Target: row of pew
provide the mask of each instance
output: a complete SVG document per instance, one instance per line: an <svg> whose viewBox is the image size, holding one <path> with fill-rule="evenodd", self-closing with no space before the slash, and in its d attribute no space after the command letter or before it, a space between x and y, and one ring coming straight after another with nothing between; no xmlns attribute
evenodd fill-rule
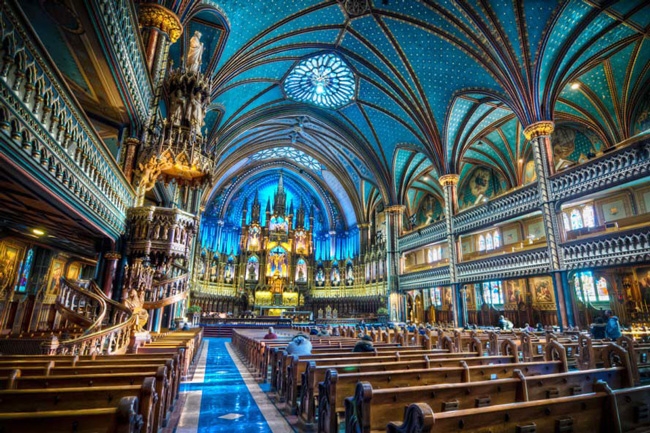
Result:
<svg viewBox="0 0 650 433"><path fill-rule="evenodd" d="M136 348L135 353L116 355L5 355L0 357L0 431L4 433L57 432L75 432L158 433L166 426L179 394L181 380L187 376L202 341L202 328L186 331L177 331L154 335L151 342Z"/></svg>
<svg viewBox="0 0 650 433"><path fill-rule="evenodd" d="M293 334L308 331L300 328L289 331L274 340L263 340L264 332L257 330L235 331L232 338L234 347L261 381L269 380L277 402L286 412L298 415L301 429L330 433L341 432L390 432L401 433L462 431L467 432L597 432L601 431L632 432L650 431L650 386L639 386L639 365L632 362L630 353L644 353L645 344L633 340L595 341L585 334L570 335L431 330L422 334L399 330L367 330L374 342L374 353L353 353L358 329L341 327L337 337L311 336L312 350L310 355L289 355L285 349Z"/></svg>

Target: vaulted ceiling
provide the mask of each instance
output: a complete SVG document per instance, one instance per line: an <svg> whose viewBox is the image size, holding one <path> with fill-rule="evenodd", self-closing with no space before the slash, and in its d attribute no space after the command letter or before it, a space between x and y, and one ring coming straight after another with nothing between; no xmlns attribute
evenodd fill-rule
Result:
<svg viewBox="0 0 650 433"><path fill-rule="evenodd" d="M485 166L496 173L508 189L524 183L523 167L530 157L530 148L523 135L523 128L542 119L578 125L594 133L606 148L641 132L648 125L638 120L647 115L650 72L649 1L641 0L444 0L157 0L180 17L186 31L169 52L175 66L181 63L192 33L199 29L206 48L201 70L213 78L212 102L206 121L212 148L219 160L218 184L206 197L226 197L224 185L240 185L242 177L259 178L282 169L300 176L305 169L313 178L302 185L324 204L330 195L350 225L366 220L379 195L385 204L405 204L413 210L426 195L440 196L437 176L450 172L466 176L474 167ZM335 53L355 74L357 87L351 102L335 109L299 102L287 96L283 80L299 62L321 53ZM322 167L314 172L303 163L310 158ZM290 147L282 153L262 151Z"/></svg>

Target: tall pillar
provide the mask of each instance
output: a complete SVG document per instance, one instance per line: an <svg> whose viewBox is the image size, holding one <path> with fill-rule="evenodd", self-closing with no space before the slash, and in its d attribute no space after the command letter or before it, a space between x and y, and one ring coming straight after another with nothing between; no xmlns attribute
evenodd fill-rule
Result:
<svg viewBox="0 0 650 433"><path fill-rule="evenodd" d="M134 167L135 165L135 159L137 147L139 146L140 142L137 138L131 137L125 139L124 142L125 149L123 167L123 172L127 180L130 182L132 181Z"/></svg>
<svg viewBox="0 0 650 433"><path fill-rule="evenodd" d="M117 262L121 259L122 255L115 251L109 251L104 254L104 259L105 263L104 268L104 273L102 289L104 293L108 298L112 298L112 292L113 282L117 266Z"/></svg>
<svg viewBox="0 0 650 433"><path fill-rule="evenodd" d="M168 53L170 45L176 42L183 32L183 28L179 18L174 12L158 4L152 3L141 3L138 12L138 17L143 41L145 49L145 61L151 75L154 86L156 86L164 73L167 66Z"/></svg>
<svg viewBox="0 0 650 433"><path fill-rule="evenodd" d="M399 259L398 238L402 230L402 214L406 207L402 205L394 205L385 208L386 216L386 278L388 291L389 304L388 306L389 310L399 303L394 300L401 296L399 292ZM405 309L399 308L397 320L401 321L405 319Z"/></svg>
<svg viewBox="0 0 650 433"><path fill-rule="evenodd" d="M445 216L449 261L450 281L453 292L454 306L455 313L454 318L458 326L464 326L467 322L467 312L466 297L463 290L461 294L460 286L457 282L457 275L456 268L458 261L457 245L453 218L457 210L457 186L459 179L459 174L447 174L439 177L439 182L443 188L445 204L444 208Z"/></svg>
<svg viewBox="0 0 650 433"><path fill-rule="evenodd" d="M558 247L560 236L558 221L555 211L555 204L551 193L549 177L554 171L553 166L550 136L554 129L554 123L550 121L541 121L527 126L524 130L524 135L530 142L533 149L534 165L538 188L550 262L551 274L553 278L553 285L558 307L558 320L561 327L574 325L574 314L569 289L565 283L567 278L562 276L563 258Z"/></svg>

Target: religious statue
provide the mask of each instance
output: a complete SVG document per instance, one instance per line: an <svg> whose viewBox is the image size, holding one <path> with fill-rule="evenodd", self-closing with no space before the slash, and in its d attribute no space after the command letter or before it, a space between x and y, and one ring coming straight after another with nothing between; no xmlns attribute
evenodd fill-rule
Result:
<svg viewBox="0 0 650 433"><path fill-rule="evenodd" d="M148 312L143 308L144 301L143 300L144 294L144 290L142 290L140 295L136 289L131 289L128 298L126 298L124 302L125 306L131 310L135 318L135 322L134 327L135 332L143 332L146 324L148 320L149 316Z"/></svg>
<svg viewBox="0 0 650 433"><path fill-rule="evenodd" d="M251 280L256 280L257 278L257 274L256 269L254 263L251 262L248 267L248 279Z"/></svg>
<svg viewBox="0 0 650 433"><path fill-rule="evenodd" d="M200 131L200 129L203 125L204 121L203 105L201 92L197 90L191 97L190 101L187 105L187 112L186 117L192 127Z"/></svg>
<svg viewBox="0 0 650 433"><path fill-rule="evenodd" d="M200 39L202 35L199 31L195 31L194 34L190 40L189 46L189 50L187 55L186 66L188 70L192 72L199 73L200 71L202 57L204 46Z"/></svg>
<svg viewBox="0 0 650 433"><path fill-rule="evenodd" d="M171 106L170 112L172 125L179 126L183 117L183 113L185 112L185 106L186 102L185 98L181 89L177 89L171 96L170 106Z"/></svg>

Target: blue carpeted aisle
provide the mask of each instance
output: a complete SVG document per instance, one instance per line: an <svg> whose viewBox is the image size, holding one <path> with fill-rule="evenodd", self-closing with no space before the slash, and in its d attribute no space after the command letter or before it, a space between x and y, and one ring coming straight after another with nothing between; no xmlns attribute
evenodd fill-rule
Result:
<svg viewBox="0 0 650 433"><path fill-rule="evenodd" d="M205 379L203 383L191 383L183 384L183 391L202 391L198 433L220 432L272 432L265 419L245 384L235 364L231 358L224 343L231 341L229 338L205 338L209 342L206 362Z"/></svg>

